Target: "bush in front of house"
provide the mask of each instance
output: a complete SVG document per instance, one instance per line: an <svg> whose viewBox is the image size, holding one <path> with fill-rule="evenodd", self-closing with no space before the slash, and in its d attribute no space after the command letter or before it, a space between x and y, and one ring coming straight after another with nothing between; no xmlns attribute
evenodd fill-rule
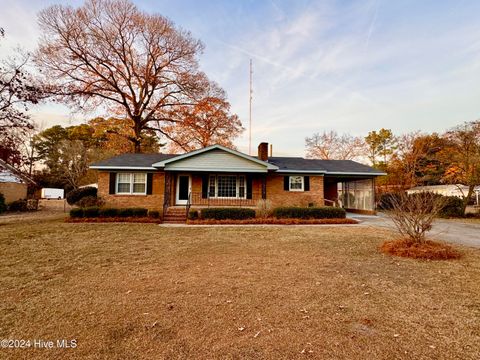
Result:
<svg viewBox="0 0 480 360"><path fill-rule="evenodd" d="M99 207L95 206L93 206L84 208L83 207L84 217L88 218L92 218L100 216L99 215Z"/></svg>
<svg viewBox="0 0 480 360"><path fill-rule="evenodd" d="M27 200L25 199L20 199L22 200L17 200L12 202L8 204L8 211L15 212L24 212L28 210L27 204Z"/></svg>
<svg viewBox="0 0 480 360"><path fill-rule="evenodd" d="M99 212L99 216L102 217L114 217L118 216L118 209L116 208L100 208Z"/></svg>
<svg viewBox="0 0 480 360"><path fill-rule="evenodd" d="M141 208L137 207L139 208L132 208L132 212L134 217L146 217L148 214L148 209L146 208Z"/></svg>
<svg viewBox="0 0 480 360"><path fill-rule="evenodd" d="M122 217L146 217L148 213L148 209L144 208L120 208L119 210L118 208L118 212L117 216Z"/></svg>
<svg viewBox="0 0 480 360"><path fill-rule="evenodd" d="M272 215L277 218L309 219L318 219L341 218L346 218L346 212L343 208L333 207L307 207L309 208L301 207L279 207L274 209L273 210Z"/></svg>
<svg viewBox="0 0 480 360"><path fill-rule="evenodd" d="M148 213L148 217L149 217L157 219L160 217L160 212L157 210L149 210Z"/></svg>
<svg viewBox="0 0 480 360"><path fill-rule="evenodd" d="M79 188L71 191L67 194L66 199L68 204L71 205L76 205L82 198L90 196L95 198L97 197L98 189L94 187L86 187L82 188Z"/></svg>
<svg viewBox="0 0 480 360"><path fill-rule="evenodd" d="M6 211L7 209L6 203L5 202L5 198L3 194L1 192L0 195L0 214Z"/></svg>
<svg viewBox="0 0 480 360"><path fill-rule="evenodd" d="M84 217L84 209L82 208L72 208L69 213L70 217L73 218L80 218Z"/></svg>
<svg viewBox="0 0 480 360"><path fill-rule="evenodd" d="M191 220L197 220L199 218L199 214L198 210L192 209L191 209L188 214L188 219Z"/></svg>
<svg viewBox="0 0 480 360"><path fill-rule="evenodd" d="M224 219L237 220L241 220L255 218L255 210L246 208L205 208L207 209L202 209L201 214L201 218L203 219L226 220Z"/></svg>

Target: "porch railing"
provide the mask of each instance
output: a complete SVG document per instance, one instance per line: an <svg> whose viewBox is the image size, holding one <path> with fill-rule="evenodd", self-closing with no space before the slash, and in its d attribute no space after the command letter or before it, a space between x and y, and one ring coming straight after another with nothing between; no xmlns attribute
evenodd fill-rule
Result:
<svg viewBox="0 0 480 360"><path fill-rule="evenodd" d="M243 198L237 197L215 197L211 196L207 193L199 192L191 192L189 198L189 205L194 206L208 206L206 207L215 206L245 206L247 207L256 206L257 202L262 198L261 192L254 192L250 194L244 194L247 195Z"/></svg>

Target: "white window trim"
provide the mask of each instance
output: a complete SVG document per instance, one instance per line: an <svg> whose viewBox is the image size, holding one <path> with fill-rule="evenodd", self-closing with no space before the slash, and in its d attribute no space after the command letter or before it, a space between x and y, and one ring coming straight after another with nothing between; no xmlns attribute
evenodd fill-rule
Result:
<svg viewBox="0 0 480 360"><path fill-rule="evenodd" d="M214 199L246 199L247 197L247 180L245 175L240 175L211 174L209 175L208 186L209 184L207 193L209 198ZM236 178L236 196L234 197L222 197L218 196L218 175L223 176L235 176ZM212 176L214 177L215 181L215 188L214 197L210 196L210 180ZM239 196L240 181L239 180L240 177L244 177L244 196L242 197Z"/></svg>
<svg viewBox="0 0 480 360"><path fill-rule="evenodd" d="M303 176L296 175L292 176L289 176L289 191L300 192L306 191L304 189L305 180L305 177ZM291 184L292 186L291 179L293 177L300 177L302 179L301 184L301 189L292 189Z"/></svg>
<svg viewBox="0 0 480 360"><path fill-rule="evenodd" d="M141 196L147 194L147 180L148 176L147 173L139 173L145 175L145 191L141 193L139 192L133 192L134 184L134 173L121 172L116 174L115 194L118 195L137 195ZM118 174L129 174L130 178L130 192L118 192L119 178ZM139 182L136 183L139 184Z"/></svg>

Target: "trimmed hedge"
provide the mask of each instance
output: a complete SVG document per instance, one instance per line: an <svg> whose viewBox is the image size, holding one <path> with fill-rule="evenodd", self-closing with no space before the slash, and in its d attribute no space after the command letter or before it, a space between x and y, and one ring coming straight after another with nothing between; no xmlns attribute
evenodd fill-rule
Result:
<svg viewBox="0 0 480 360"><path fill-rule="evenodd" d="M343 208L333 207L311 207L307 208L303 207L279 207L274 209L272 215L277 218L283 218L306 219L316 219L339 218L346 218L346 212Z"/></svg>
<svg viewBox="0 0 480 360"><path fill-rule="evenodd" d="M80 218L84 217L84 209L82 208L74 208L70 210L69 214L71 218Z"/></svg>
<svg viewBox="0 0 480 360"><path fill-rule="evenodd" d="M189 212L188 217L189 220L195 220L199 218L199 214L198 210L191 209Z"/></svg>
<svg viewBox="0 0 480 360"><path fill-rule="evenodd" d="M99 215L99 208L95 206L91 206L93 207L89 207L83 208L83 211L84 217L89 218L94 217L98 217Z"/></svg>
<svg viewBox="0 0 480 360"><path fill-rule="evenodd" d="M1 192L0 195L0 214L6 211L7 209L6 203L5 202L5 198L3 194Z"/></svg>
<svg viewBox="0 0 480 360"><path fill-rule="evenodd" d="M226 219L237 220L241 220L255 218L255 210L246 208L205 208L207 209L202 209L201 214L201 219L207 219L222 220Z"/></svg>
<svg viewBox="0 0 480 360"><path fill-rule="evenodd" d="M156 218L156 219L160 217L160 212L156 210L151 210L149 211L148 212L148 217L155 218Z"/></svg>
<svg viewBox="0 0 480 360"><path fill-rule="evenodd" d="M101 208L99 211L99 216L102 217L114 217L118 216L118 209L116 208Z"/></svg>
<svg viewBox="0 0 480 360"><path fill-rule="evenodd" d="M94 187L84 187L86 188L81 188L70 191L67 195L66 198L68 204L73 205L75 204L83 198L88 196L97 197L97 195L98 189Z"/></svg>

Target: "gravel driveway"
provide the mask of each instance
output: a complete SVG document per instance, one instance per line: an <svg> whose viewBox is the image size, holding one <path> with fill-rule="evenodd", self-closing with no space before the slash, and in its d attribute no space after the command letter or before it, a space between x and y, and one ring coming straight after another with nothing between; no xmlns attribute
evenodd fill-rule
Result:
<svg viewBox="0 0 480 360"><path fill-rule="evenodd" d="M429 236L441 240L462 245L480 248L480 223L466 222L468 221L438 219L435 222ZM347 216L357 220L363 225L387 228L393 228L393 224L387 216L381 213L377 216L373 216L361 215L349 213Z"/></svg>

